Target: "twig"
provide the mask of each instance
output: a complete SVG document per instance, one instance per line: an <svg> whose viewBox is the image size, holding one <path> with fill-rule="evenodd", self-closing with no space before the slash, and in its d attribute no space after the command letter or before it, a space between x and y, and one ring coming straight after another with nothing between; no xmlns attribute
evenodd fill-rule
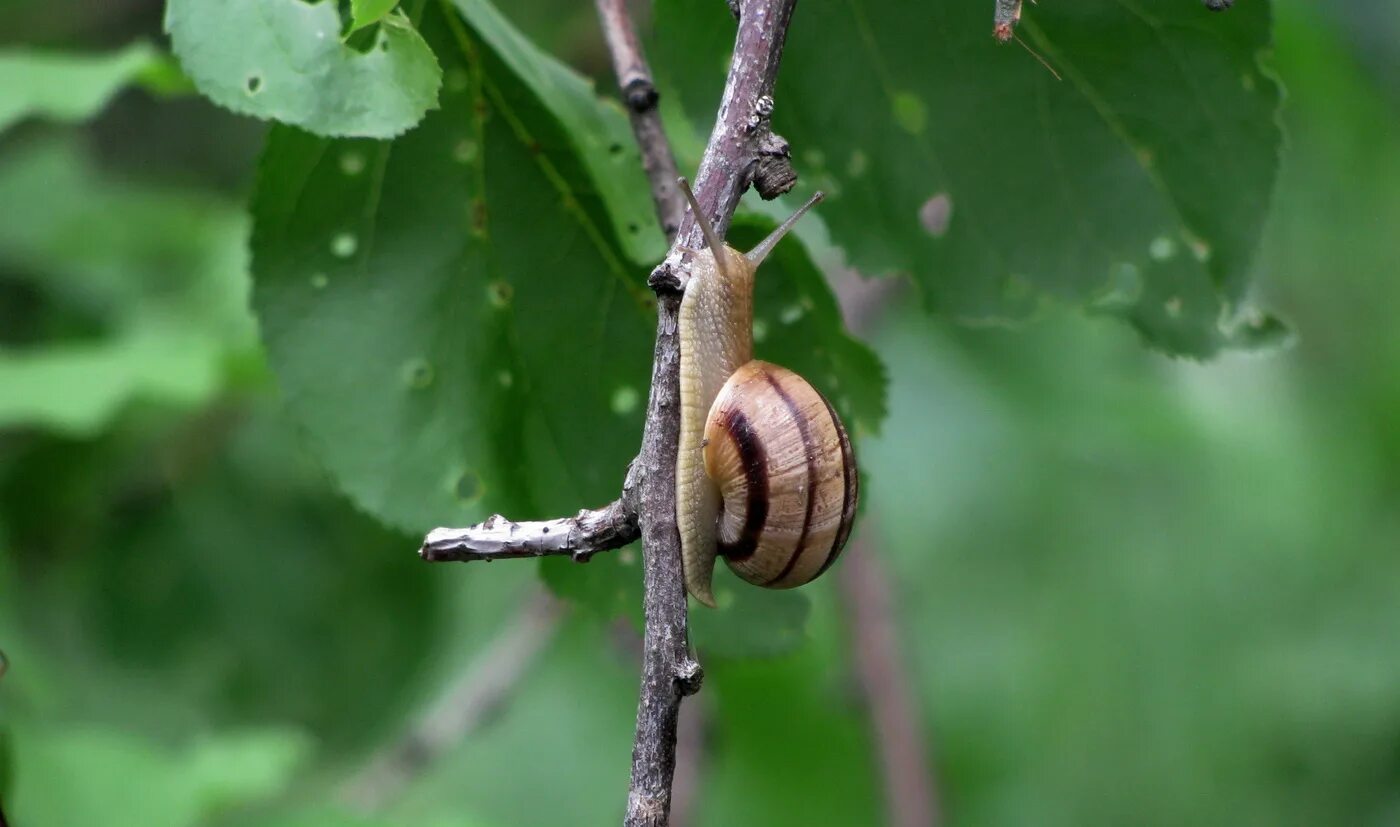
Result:
<svg viewBox="0 0 1400 827"><path fill-rule="evenodd" d="M887 822L891 827L931 827L941 822L937 780L927 761L922 727L898 639L891 579L869 538L871 531L868 525L843 560L838 576L851 635L851 649L864 701L875 732L875 742L884 781ZM893 278L863 279L853 272L836 283L836 292L848 329L857 333L870 330L879 314L906 284Z"/></svg>
<svg viewBox="0 0 1400 827"><path fill-rule="evenodd" d="M626 6L626 0L596 0L598 15L621 91L627 107L636 140L641 152L643 166L649 180L658 217L668 242L673 240L679 227L684 210L684 202L677 187L678 167L669 142L666 137L658 108L659 95L640 47L635 29Z"/></svg>
<svg viewBox="0 0 1400 827"><path fill-rule="evenodd" d="M541 521L513 522L500 515L493 515L482 523L464 529L436 528L427 535L420 549L420 556L429 562L490 560L559 555L569 555L577 562L586 562L596 553L620 548L635 541L640 535L634 507L630 509L622 498L599 510L583 510L573 517Z"/></svg>
<svg viewBox="0 0 1400 827"><path fill-rule="evenodd" d="M994 36L1003 43L1012 39L1015 27L1021 17L1022 0L996 0L994 19Z"/></svg>
<svg viewBox="0 0 1400 827"><path fill-rule="evenodd" d="M673 783L671 817L669 827L686 827L696 822L696 813L704 768L704 759L708 724L705 704L699 698L682 706L678 723L677 750L677 767Z"/></svg>
<svg viewBox="0 0 1400 827"><path fill-rule="evenodd" d="M934 827L940 820L936 789L927 761L923 733L905 665L900 653L889 576L871 545L857 537L839 570L839 580L845 601L856 671L871 719L885 786L887 822L892 827Z"/></svg>
<svg viewBox="0 0 1400 827"><path fill-rule="evenodd" d="M411 780L444 752L474 731L509 698L512 691L557 630L562 613L562 606L546 593L540 591L523 603L519 612L483 652L468 665L467 669L432 705L401 739L379 752L343 788L343 798L364 812L377 811L397 797Z"/></svg>
<svg viewBox="0 0 1400 827"><path fill-rule="evenodd" d="M658 298L658 325L651 393L640 461L644 469L640 520L643 531L646 621L642 680L626 820L627 827L661 827L668 822L675 755L677 722L681 698L698 690L702 674L699 664L689 656L679 536L676 524L675 475L679 428L679 368L678 313L692 250L704 248L696 218L687 212L667 257L653 272L649 281ZM716 122L696 176L696 198L721 236L725 233L744 190L753 182L773 105L772 93L795 0L747 0L743 7L730 68Z"/></svg>

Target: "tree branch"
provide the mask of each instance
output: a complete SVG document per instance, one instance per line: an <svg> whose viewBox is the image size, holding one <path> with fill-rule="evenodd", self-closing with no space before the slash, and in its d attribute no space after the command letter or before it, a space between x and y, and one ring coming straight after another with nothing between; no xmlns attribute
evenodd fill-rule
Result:
<svg viewBox="0 0 1400 827"><path fill-rule="evenodd" d="M420 552L425 560L470 560L569 554L580 560L634 538L631 526L639 526L644 556L644 654L626 819L626 827L663 827L668 823L676 758L677 723L682 698L699 690L704 673L689 653L686 594L684 590L675 497L679 426L679 362L678 313L694 250L705 248L695 216L682 212L667 256L653 271L648 282L657 297L658 316L651 388L640 454L629 471L622 499L606 507L560 520L514 524L499 516L467 529L436 529L426 537ZM771 132L772 93L795 0L745 0L721 105L695 181L696 198L719 234L725 234L744 191L752 184L764 198L776 197L794 184L786 141ZM625 95L652 97L633 81L650 78L621 3L597 0L611 48L625 50L614 58ZM658 157L665 141L658 118L645 130L636 130L645 156ZM674 181L665 189L652 186L664 227Z"/></svg>
<svg viewBox="0 0 1400 827"><path fill-rule="evenodd" d="M635 137L641 152L643 166L650 184L658 217L668 242L674 239L684 212L684 202L677 185L679 174L677 164L663 127L658 107L659 95L640 47L635 29L626 6L626 0L595 0L601 25L621 91L628 110Z"/></svg>
<svg viewBox="0 0 1400 827"><path fill-rule="evenodd" d="M365 812L377 811L396 798L410 781L441 754L476 730L487 717L505 702L526 671L557 630L563 612L560 603L541 590L525 602L513 619L399 740L377 753L344 787L343 796L352 805Z"/></svg>
<svg viewBox="0 0 1400 827"><path fill-rule="evenodd" d="M855 671L872 728L885 791L886 822L892 827L934 827L942 822L937 779L927 759L923 728L899 642L892 581L873 543L869 541L872 529L867 519L864 530L856 536L837 573L842 596ZM857 335L869 331L880 314L907 285L904 281L892 278L864 279L852 270L833 285L848 329Z"/></svg>
<svg viewBox="0 0 1400 827"><path fill-rule="evenodd" d="M629 827L663 827L669 819L679 709L683 697L698 690L702 675L699 665L689 654L685 595L676 518L675 475L680 419L678 314L683 287L689 276L690 252L704 247L695 215L685 214L667 258L653 271L649 283L658 296L658 323L651 392L640 460L643 470L640 519L644 547L645 622L643 671L634 744L631 780L625 824ZM772 93L795 0L748 0L744 4L722 102L696 178L696 198L719 234L723 235L759 164L761 141L769 137L768 120L773 108Z"/></svg>
<svg viewBox="0 0 1400 827"><path fill-rule="evenodd" d="M924 733L899 645L890 579L871 544L858 537L839 570L838 578L845 604L855 668L870 718L885 787L886 823L893 827L933 827L941 822L937 792L926 756Z"/></svg>

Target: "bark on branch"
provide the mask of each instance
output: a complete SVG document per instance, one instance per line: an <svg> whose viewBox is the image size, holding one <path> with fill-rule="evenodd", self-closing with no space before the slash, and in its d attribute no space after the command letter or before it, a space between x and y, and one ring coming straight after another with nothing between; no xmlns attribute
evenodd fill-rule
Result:
<svg viewBox="0 0 1400 827"><path fill-rule="evenodd" d="M344 786L343 797L353 806L364 812L377 812L396 799L422 770L473 732L506 701L558 629L564 609L556 599L541 591L527 599L499 635L481 652L418 720L401 737L378 753Z"/></svg>
<svg viewBox="0 0 1400 827"><path fill-rule="evenodd" d="M601 25L642 158L643 167L650 184L659 221L668 241L673 240L680 224L684 210L684 201L677 186L678 168L670 145L665 135L658 107L659 96L641 49L625 0L595 0Z"/></svg>
<svg viewBox="0 0 1400 827"><path fill-rule="evenodd" d="M672 248L648 280L657 297L658 316L651 388L640 454L629 472L622 498L605 508L555 520L515 524L500 516L466 529L436 529L425 538L421 551L424 560L482 560L562 554L585 560L594 553L627 544L639 532L643 543L645 632L642 674L626 819L627 827L663 827L668 823L676 758L677 723L682 698L699 690L703 672L689 651L686 601L676 520L675 473L679 432L679 360L678 313L694 250L705 248L695 216L674 210L675 188L674 160L668 172L648 170L660 220L672 238ZM731 64L717 118L694 183L697 200L719 234L725 234L744 191L753 184L764 198L775 198L795 183L786 141L771 131L772 93L795 0L744 0ZM655 91L622 0L596 0L643 157L663 168L672 155L655 111ZM679 213L673 232L669 216Z"/></svg>
<svg viewBox="0 0 1400 827"><path fill-rule="evenodd" d="M618 499L602 509L581 511L573 517L541 521L514 522L500 515L493 515L482 523L466 528L436 528L427 535L420 549L420 557L429 562L491 560L560 555L569 555L577 562L586 562L596 553L620 548L634 541L640 536L635 507L628 507L624 499Z"/></svg>
<svg viewBox="0 0 1400 827"><path fill-rule="evenodd" d="M674 770L677 723L682 697L698 690L702 675L699 665L689 654L685 594L682 575L679 534L676 526L675 473L680 420L678 316L683 287L689 276L690 251L703 248L702 234L693 214L686 213L667 258L653 272L649 281L658 298L658 323L651 392L640 460L643 470L640 519L644 547L645 625L643 672L634 744L631 783L625 824L629 827L661 827L668 823ZM760 159L761 142L771 137L767 126L773 107L772 93L795 0L748 0L743 5L732 60L716 122L696 176L696 199L722 237L745 189L751 184Z"/></svg>

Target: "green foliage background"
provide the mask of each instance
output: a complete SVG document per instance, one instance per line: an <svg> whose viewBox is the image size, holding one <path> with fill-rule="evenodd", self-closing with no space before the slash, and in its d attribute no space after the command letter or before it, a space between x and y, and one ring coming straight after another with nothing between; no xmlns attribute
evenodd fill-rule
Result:
<svg viewBox="0 0 1400 827"><path fill-rule="evenodd" d="M102 65L71 66L58 87L1 82L0 210L0 645L11 663L0 683L0 798L15 825L532 825L616 823L623 805L637 680L634 657L609 618L636 608L636 553L543 566L544 580L579 603L504 711L424 773L386 813L362 818L340 804L343 783L478 653L540 580L532 564L427 568L414 559L414 527L474 515L480 498L539 514L604 496L622 469L590 466L571 478L540 436L592 446L600 462L636 441L646 366L649 316L631 303L651 242L624 219L644 190L588 190L592 175L633 158L571 141L617 128L618 113L559 112L571 81L528 74L529 56L476 1L459 3L481 52L453 58L441 26L416 17L443 71L441 105L393 151L437 158L378 220L422 228L417 247L369 251L355 228L362 272L397 278L395 293L356 293L334 247L298 248L296 216L330 241L345 229L333 210L361 215L349 152L370 172L378 144L321 139L236 117L194 96L158 52L160 3L16 0L5 7L8 43L110 55ZM1024 274L1050 296L1021 313L1022 292L964 295L921 277L917 294L938 316L900 300L869 339L889 375L888 393L845 383L879 370L838 328L813 262L830 264L820 227L781 254L758 301L771 357L838 380L860 428L868 507L861 527L895 576L903 651L914 676L928 751L951 824L1400 824L1400 309L1393 227L1400 223L1400 14L1382 0L1277 0L1273 64L1286 90L1287 145L1253 274L1259 302L1288 319L1300 338L1292 349L1176 361L1141 347L1153 324L1122 306L1072 311L1095 284L1035 279L1073 269L1060 257ZM701 622L708 736L695 824L878 824L881 787L832 577L788 603L757 595ZM561 418L530 397L553 357L588 360L587 339L518 340L549 307L543 284L516 283L504 310L470 331L416 329L424 344L393 339L384 295L430 310L445 291L424 261L472 262L475 255L506 271L570 255L592 295L620 269L614 346L630 357ZM545 49L610 83L589 4L517 0L501 10ZM675 125L706 117L718 73L703 26L727 26L718 3L688 40L658 21ZM920 255L924 238L894 245L890 213L833 198L825 234L874 270ZM1061 237L1051 181L1026 174L986 181L985 199L1015 199L1012 255L1033 263L1037 239ZM778 130L847 173L861 118L823 125L797 90L778 104ZM499 487L481 495L446 468L415 478L423 463L458 460L409 437L435 433L497 452ZM491 199L490 238L471 237L471 211L424 212L412 194L454 186L465 155L462 191L503 186L537 200ZM574 220L543 194L563 181L586 214L611 216L594 238L532 248L529 223ZM517 363L501 406L532 412L518 422L474 404L473 382L499 388L503 361L454 364L468 331ZM975 79L925 114L943 142L941 111L994 105L1031 149L1042 136L1015 100L979 96ZM789 72L820 67L815 41L845 36L816 2L803 2ZM1092 46L1061 41L1073 4L1046 2L1026 36L1056 59ZM476 79L492 111L474 148L460 143L474 108L453 102L454 66ZM956 326L948 317L993 300L1030 320L1016 328ZM499 164L525 133L537 139L558 177ZM1238 152L1208 181L1191 197L1205 204L1251 170ZM298 213L276 198L299 167L322 207ZM325 448L342 423L384 425L381 442ZM316 327L316 295L356 309L345 329ZM393 388L361 409L332 406L347 375L350 388ZM1156 240L1131 220L1164 207L1138 203L1107 242ZM956 42L965 51L984 35L991 4L980 2ZM289 242L245 245L253 223L273 215ZM1237 299L1245 273L1185 275ZM1194 335L1154 341L1190 353L1233 344ZM1159 79L1163 90L1210 89L1171 70ZM1073 107L1073 89L1045 84L1048 105ZM1153 92L1160 119L1189 101ZM1041 71L1009 48L1005 73ZM271 146L255 193L255 159L268 132ZM502 295L487 269L473 296ZM430 382L407 366L432 353ZM896 191L893 204L917 204L924 191ZM1265 4L1240 0L1240 27ZM753 216L734 231L756 235L767 220ZM389 529L359 509L399 516Z"/></svg>

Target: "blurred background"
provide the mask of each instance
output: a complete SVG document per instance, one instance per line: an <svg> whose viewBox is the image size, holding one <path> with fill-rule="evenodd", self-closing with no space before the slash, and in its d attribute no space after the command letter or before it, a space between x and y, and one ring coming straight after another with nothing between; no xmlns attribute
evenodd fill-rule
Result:
<svg viewBox="0 0 1400 827"><path fill-rule="evenodd" d="M1126 326L1058 310L1019 330L957 328L898 301L866 334L890 368L891 414L881 434L859 445L870 478L859 542L891 576L900 664L912 689L914 735L946 825L1400 825L1400 239L1400 7L1391 0L1276 0L1276 65L1285 86L1288 147L1257 268L1260 301L1292 322L1299 340L1285 351L1196 363L1154 356ZM15 826L322 824L539 825L617 823L623 807L636 701L638 648L628 628L539 602L535 565L424 567L413 554L419 539L382 529L336 493L285 419L248 310L243 207L264 129L154 77L81 126L25 121L0 134L0 644L10 664L0 683L0 797ZM837 577L816 582L807 640L792 654L766 659L707 658L705 690L688 704L678 825L885 824L884 777L852 661L853 626ZM2 42L95 51L162 40L156 0L5 0ZM479 689L482 668L508 669L510 688L447 729L470 729L390 791L365 791L366 769L460 680ZM500 8L558 56L611 84L590 3L514 0Z"/></svg>

